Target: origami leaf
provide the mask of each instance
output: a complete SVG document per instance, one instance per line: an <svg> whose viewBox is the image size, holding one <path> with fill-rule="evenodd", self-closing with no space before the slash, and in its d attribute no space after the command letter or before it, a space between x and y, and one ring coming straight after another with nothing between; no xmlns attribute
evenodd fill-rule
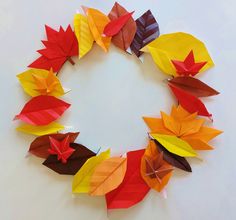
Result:
<svg viewBox="0 0 236 220"><path fill-rule="evenodd" d="M88 23L92 34L94 39L99 46L106 52L108 52L109 44L110 46L111 37L102 36L104 28L109 22L110 21L108 17L104 14L98 10L91 8L86 8L86 14L88 18Z"/></svg>
<svg viewBox="0 0 236 220"><path fill-rule="evenodd" d="M196 97L193 95L177 87L170 84L169 85L169 86L179 102L181 106L187 110L188 112L193 113L197 112L198 115L210 117L213 116L207 110L205 106L201 101L201 100Z"/></svg>
<svg viewBox="0 0 236 220"><path fill-rule="evenodd" d="M135 36L131 45L131 49L136 55L138 58L143 52L139 50L149 43L159 37L160 32L159 30L159 26L153 15L150 10L148 10L140 17L136 20L137 30Z"/></svg>
<svg viewBox="0 0 236 220"><path fill-rule="evenodd" d="M212 150L215 149L206 142L199 139L190 138L186 137L183 137L182 139L189 143L194 150Z"/></svg>
<svg viewBox="0 0 236 220"><path fill-rule="evenodd" d="M122 182L126 172L126 168L127 162L126 158L118 157L113 157L105 160L100 163L95 169L92 175L90 182L90 194L93 195L104 195L118 187L121 183Z"/></svg>
<svg viewBox="0 0 236 220"><path fill-rule="evenodd" d="M61 141L67 136L69 136L69 142L72 143L73 143L78 136L79 134L79 132L72 133L68 132L70 133L64 133L66 134L60 133L56 134L44 135L36 138L31 144L29 150L30 153L38 157L45 158L47 158L49 155L48 149L50 148L50 141L49 137L51 137L59 141Z"/></svg>
<svg viewBox="0 0 236 220"><path fill-rule="evenodd" d="M70 104L67 103L63 101L52 96L46 96L42 95L40 96L34 97L25 105L20 113L21 114L16 115L15 119L19 119L27 123L34 125L46 125L54 121L62 115L66 109L70 107Z"/></svg>
<svg viewBox="0 0 236 220"><path fill-rule="evenodd" d="M182 76L184 77L176 77L170 80L169 79L169 84L170 84L187 92L197 97L204 97L211 96L219 94L219 92L215 90L201 81L195 78L187 76Z"/></svg>
<svg viewBox="0 0 236 220"><path fill-rule="evenodd" d="M94 39L89 27L88 21L87 17L81 14L76 14L74 17L74 26L75 32L79 45L79 58L81 58L91 50L93 45Z"/></svg>
<svg viewBox="0 0 236 220"><path fill-rule="evenodd" d="M51 123L47 125L41 126L36 126L25 124L22 125L16 128L17 131L20 131L25 133L32 134L38 136L46 135L48 134L52 134L64 129L64 126L54 122Z"/></svg>
<svg viewBox="0 0 236 220"><path fill-rule="evenodd" d="M114 45L122 50L126 51L130 46L132 42L136 32L136 24L133 18L131 16L128 20L118 33L112 37L112 42ZM112 22L113 21L118 19L122 16L127 14L129 12L118 3L116 1L108 16Z"/></svg>
<svg viewBox="0 0 236 220"><path fill-rule="evenodd" d="M64 91L59 80L54 74L51 69L50 71L41 69L30 69L18 75L17 76L25 92L31 96L45 95L49 95L57 97L64 95Z"/></svg>
<svg viewBox="0 0 236 220"><path fill-rule="evenodd" d="M49 70L52 68L54 72L58 72L61 68L64 63L68 60L71 64L74 64L73 60L70 57L78 55L78 43L76 37L74 33L69 25L65 31L61 26L59 31L54 30L48 26L45 26L47 37L47 41L42 41L45 47L45 49L38 50L37 52L41 54L41 57L40 57L31 64L30 63L29 67Z"/></svg>
<svg viewBox="0 0 236 220"><path fill-rule="evenodd" d="M174 136L169 135L157 134L153 134L150 136L156 140L170 152L180 156L187 157L194 157L198 155L196 153L189 144L181 139Z"/></svg>
<svg viewBox="0 0 236 220"><path fill-rule="evenodd" d="M186 56L191 50L194 51L194 57L196 62L203 62L201 61L208 62L201 68L200 72L206 71L208 69L215 65L214 64L203 42L202 42L193 36L189 34L181 32L175 32L177 33L166 34L162 35L147 45L141 50L146 52L150 52L154 61L159 68L165 73L171 75L176 75L176 70L174 65L173 65L171 60L185 60Z"/></svg>
<svg viewBox="0 0 236 220"><path fill-rule="evenodd" d="M76 174L74 177L72 185L72 192L75 193L88 193L90 190L90 183L92 175L96 167L105 160L109 158L110 156L110 149L106 150L108 151L103 152L96 156L92 157L86 161L86 162Z"/></svg>
<svg viewBox="0 0 236 220"><path fill-rule="evenodd" d="M149 186L159 192L163 190L163 189L167 184L172 174L173 167L165 161L163 159L163 152L159 153L156 146L154 142L150 140L149 145L148 145L142 158L141 165L141 173L142 177Z"/></svg>
<svg viewBox="0 0 236 220"><path fill-rule="evenodd" d="M106 198L107 208L110 209L128 208L136 204L142 200L146 195L149 191L150 189L149 187L143 179L140 172L141 160L142 157L144 153L144 150L138 150L136 151L131 151L127 153L127 170L124 178L122 183L115 189L107 194L106 193Z"/></svg>
<svg viewBox="0 0 236 220"><path fill-rule="evenodd" d="M58 160L56 155L51 155L43 162L43 166L44 165L56 172L60 174L73 175L77 174L76 173L83 165L88 159L96 155L96 154L81 144L71 143L70 146L71 147L76 150L74 152L69 158L68 157L67 163L62 163L62 162Z"/></svg>
<svg viewBox="0 0 236 220"><path fill-rule="evenodd" d="M158 151L163 153L163 159L173 166L188 172L192 172L192 170L187 160L183 157L177 155L170 152L165 148L158 142L155 139L154 142L155 143L158 150ZM152 140L151 142L153 143Z"/></svg>

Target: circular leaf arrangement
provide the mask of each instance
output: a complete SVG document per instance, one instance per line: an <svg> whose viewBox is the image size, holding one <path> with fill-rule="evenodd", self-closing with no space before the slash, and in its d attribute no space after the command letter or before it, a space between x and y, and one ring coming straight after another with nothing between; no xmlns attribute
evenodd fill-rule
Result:
<svg viewBox="0 0 236 220"><path fill-rule="evenodd" d="M199 72L203 72L214 65L212 60L204 44L193 36L183 32L159 35L159 26L150 9L137 19L133 19L134 12L129 12L116 2L107 16L97 9L83 7L84 14L75 14L74 19L74 32L69 24L65 31L61 26L58 31L46 26L47 39L42 41L45 48L38 50L40 57L29 65L29 69L17 76L25 92L32 97L15 117L23 122L16 130L39 136L30 144L29 151L33 155L46 159L42 164L60 174L74 175L72 186L72 193L88 193L93 196L100 196L105 195L108 209L129 208L142 200L151 188L165 195L165 190L175 168L188 172L193 172L186 158L191 157L198 158L197 150L212 150L213 148L208 142L222 132L204 125L209 118L212 123L212 117L200 98L219 94L218 92L195 77ZM76 142L79 132L59 133L65 126L55 122L71 105L58 98L66 93L57 75L64 63L68 61L73 65L75 64L72 57L77 56L80 60L91 50L94 43L98 44L104 52L108 52L109 46L112 43L121 50L134 55L142 61L142 53L150 53L155 63L160 70L169 76L166 83L178 101L178 106L173 106L170 114L160 112L160 119L146 116L142 118L150 130L148 137L149 141L146 148L133 151L126 152L125 156L110 156L110 149L100 153L92 151L86 147Z"/></svg>

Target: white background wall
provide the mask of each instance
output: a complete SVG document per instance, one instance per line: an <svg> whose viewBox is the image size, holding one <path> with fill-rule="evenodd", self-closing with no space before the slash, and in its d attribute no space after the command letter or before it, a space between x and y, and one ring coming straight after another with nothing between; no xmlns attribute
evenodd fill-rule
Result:
<svg viewBox="0 0 236 220"><path fill-rule="evenodd" d="M226 132L211 143L217 147L214 151L202 153L203 161L190 160L193 170L192 174L176 171L168 186L168 199L163 199L158 193L151 191L143 202L127 210L109 211L107 216L104 198L92 197L84 195L73 197L71 193L71 186L72 176L61 176L41 165L42 160L33 156L25 158L28 146L35 137L15 132L16 122L12 121L13 116L20 111L25 102L30 98L23 93L15 75L27 69L27 65L37 58L36 50L41 48L40 40L45 38L44 29L44 23L56 28L60 25L65 26L72 21L75 12L82 4L100 9L105 13L109 12L114 2L101 0L92 1L78 0L40 0L35 1L23 0L1 0L0 5L0 65L1 76L0 86L1 114L0 131L0 220L7 220L65 220L83 220L87 219L100 220L132 220L152 220L156 219L165 220L219 220L224 219L231 220L236 219L235 209L236 199L235 184L236 180L235 159L236 148L235 139L236 122L235 83L236 77L235 66L236 52L235 48L236 30L235 8L236 4L235 0L200 0L196 1L184 0L147 0L143 1L131 0L127 1L123 0L118 1L130 11L135 10L135 19L148 9L152 10L160 25L161 33L167 33L179 31L189 32L205 42L215 63L216 67L201 75L202 80L220 91L222 95L204 100L214 119L214 126ZM73 66L66 64L59 75L64 86L73 90L63 98L72 104L71 109L67 111L60 121L66 125L73 126L73 130L80 131L79 142L95 150L100 146L104 148L111 147L114 155L133 149L143 148L147 142L146 134L148 130L141 119L142 115L159 116L159 110L170 111L171 105L175 102L163 81L167 77L156 68L150 56L146 55L143 64L133 56L128 56L112 46L108 54L104 54L96 45L90 54Z"/></svg>

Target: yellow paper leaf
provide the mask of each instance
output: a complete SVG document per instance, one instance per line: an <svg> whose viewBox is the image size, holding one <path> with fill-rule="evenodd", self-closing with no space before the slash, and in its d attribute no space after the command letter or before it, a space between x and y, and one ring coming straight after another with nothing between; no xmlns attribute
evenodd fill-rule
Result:
<svg viewBox="0 0 236 220"><path fill-rule="evenodd" d="M176 32L178 33L165 34L156 39L144 47L141 51L150 52L153 59L157 66L165 73L171 75L176 75L176 71L175 68L171 62L171 60L184 60L192 49L194 53L195 62L207 62L205 66L199 71L202 72L214 66L214 64L203 42L202 42L193 36L189 34L181 32Z"/></svg>
<svg viewBox="0 0 236 220"><path fill-rule="evenodd" d="M88 23L93 37L98 45L106 52L108 52L108 49L111 41L111 37L106 37L102 35L105 27L110 21L110 19L104 14L98 10L92 8L88 8L86 11L86 12L88 19Z"/></svg>
<svg viewBox="0 0 236 220"><path fill-rule="evenodd" d="M90 185L90 192L88 192L92 195L104 195L109 192L118 187L122 182L126 172L127 164L127 160L126 158L118 157L114 157L107 159L100 163L95 169L91 178Z"/></svg>
<svg viewBox="0 0 236 220"><path fill-rule="evenodd" d="M39 136L50 134L57 133L59 131L64 129L64 126L57 123L53 122L48 125L42 126L35 126L27 124L24 124L16 128L17 131L21 131L22 132Z"/></svg>
<svg viewBox="0 0 236 220"><path fill-rule="evenodd" d="M64 91L59 80L51 70L50 71L41 69L30 69L18 75L17 76L25 92L31 96L45 95L49 95L57 97L64 95Z"/></svg>
<svg viewBox="0 0 236 220"><path fill-rule="evenodd" d="M167 135L159 134L152 134L151 136L156 140L164 147L170 152L183 157L194 157L198 155L196 153L193 149L188 143L181 139L176 137L176 136Z"/></svg>
<svg viewBox="0 0 236 220"><path fill-rule="evenodd" d="M97 166L103 161L110 157L110 149L106 150L108 151L103 152L96 156L89 158L85 163L75 175L73 179L72 188L72 192L75 193L88 193L90 190L90 183L91 177L96 167Z"/></svg>
<svg viewBox="0 0 236 220"><path fill-rule="evenodd" d="M76 14L74 17L74 24L75 34L79 43L79 58L81 58L90 51L93 45L94 39L89 27L87 17L81 14Z"/></svg>

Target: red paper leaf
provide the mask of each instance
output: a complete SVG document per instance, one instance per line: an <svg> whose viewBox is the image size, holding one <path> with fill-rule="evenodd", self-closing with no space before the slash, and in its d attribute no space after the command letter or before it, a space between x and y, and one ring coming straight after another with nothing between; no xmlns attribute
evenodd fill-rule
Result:
<svg viewBox="0 0 236 220"><path fill-rule="evenodd" d="M58 32L47 26L45 26L47 37L47 41L42 41L45 47L45 49L38 50L38 51L41 55L41 57L40 57L31 64L28 66L30 67L50 70L52 67L54 72L58 72L61 68L62 66L67 60L74 64L74 63L70 57L78 55L78 43L76 37L74 33L69 25L65 31L61 26L59 31Z"/></svg>
<svg viewBox="0 0 236 220"><path fill-rule="evenodd" d="M201 101L201 100L189 93L177 87L170 84L169 85L169 86L174 94L178 100L181 106L185 109L190 113L194 113L197 112L198 114L198 115L210 117L213 116L207 110L205 106Z"/></svg>
<svg viewBox="0 0 236 220"><path fill-rule="evenodd" d="M56 155L51 155L43 162L43 166L44 165L56 172L60 174L73 175L75 175L77 172L89 158L96 155L95 153L84 146L79 144L73 143L71 143L70 146L71 147L76 150L74 152L69 158L68 157L67 163L62 163L60 160L59 162Z"/></svg>
<svg viewBox="0 0 236 220"><path fill-rule="evenodd" d="M146 195L149 191L150 189L149 187L143 179L141 175L140 169L141 167L141 159L145 151L144 149L140 150L127 152L127 169L123 182L114 190L106 194L106 198L107 208L110 209L128 208L136 204L142 200Z"/></svg>
<svg viewBox="0 0 236 220"><path fill-rule="evenodd" d="M38 157L45 158L47 158L49 155L48 150L50 147L50 143L49 136L54 138L55 139L59 141L62 141L68 134L70 139L70 141L68 142L73 143L78 136L79 134L79 132L75 132L77 133L68 133L62 134L62 133L46 135L38 137L31 143L29 150L30 153Z"/></svg>
<svg viewBox="0 0 236 220"><path fill-rule="evenodd" d="M171 60L176 69L176 71L179 75L183 75L187 76L192 75L192 76L196 75L207 62L202 62L196 63L194 57L193 51L191 50L187 57L186 57L184 61L172 60Z"/></svg>
<svg viewBox="0 0 236 220"><path fill-rule="evenodd" d="M206 84L199 80L195 78L187 76L182 76L184 77L176 77L170 80L169 83L193 95L197 97L204 97L211 96L219 94L219 92L215 90Z"/></svg>
<svg viewBox="0 0 236 220"><path fill-rule="evenodd" d="M112 20L105 26L103 34L106 36L111 37L117 34L124 26L132 16L132 15L134 12L135 11L128 13L127 13L123 15L122 15L116 19Z"/></svg>
<svg viewBox="0 0 236 220"><path fill-rule="evenodd" d="M39 95L41 96L34 97L27 103L25 105L20 113L21 114L16 115L15 119L19 119L27 123L34 125L46 125L54 121L62 115L66 109L70 107L70 104L67 103L61 100L54 97L55 96L51 96Z"/></svg>
<svg viewBox="0 0 236 220"><path fill-rule="evenodd" d="M140 17L136 20L137 30L135 36L131 45L131 49L136 55L138 58L143 52L139 50L149 43L159 37L160 32L159 31L159 26L153 15L149 9L147 12L146 12Z"/></svg>
<svg viewBox="0 0 236 220"><path fill-rule="evenodd" d="M112 37L112 43L117 47L125 51L127 50L132 42L136 32L136 24L133 18L131 16L129 19L121 29L116 35ZM124 15L128 13L128 11L119 4L116 1L113 7L108 16L111 21L118 19L119 17Z"/></svg>

